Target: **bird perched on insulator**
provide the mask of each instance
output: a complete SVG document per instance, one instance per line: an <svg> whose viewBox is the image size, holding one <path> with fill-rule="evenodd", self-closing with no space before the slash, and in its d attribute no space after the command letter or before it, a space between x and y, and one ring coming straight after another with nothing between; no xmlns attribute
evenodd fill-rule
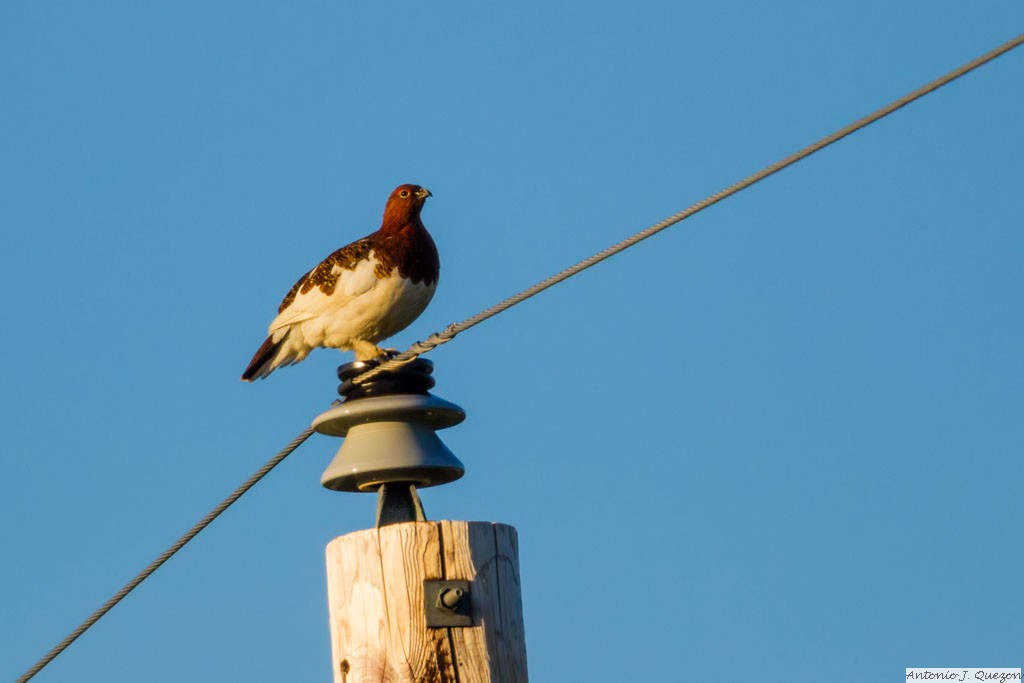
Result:
<svg viewBox="0 0 1024 683"><path fill-rule="evenodd" d="M354 351L356 360L368 360L388 353L376 344L401 331L420 315L433 297L439 277L439 259L436 247L419 216L430 191L418 185L404 184L394 190L387 201L380 229L334 252L298 280L281 302L277 316L269 326L269 335L254 355L241 378L246 381L265 378L277 368L302 361L315 348L324 347Z"/></svg>

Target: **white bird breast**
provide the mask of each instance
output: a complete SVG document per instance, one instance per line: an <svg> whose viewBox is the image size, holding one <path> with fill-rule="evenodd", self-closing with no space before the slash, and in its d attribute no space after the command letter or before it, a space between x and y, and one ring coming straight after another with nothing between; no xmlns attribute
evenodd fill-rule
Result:
<svg viewBox="0 0 1024 683"><path fill-rule="evenodd" d="M299 331L302 338L301 345L310 348L322 346L346 349L351 347L353 340L364 340L374 343L392 336L412 323L428 305L436 289L436 284L417 283L400 276L396 267L386 278L378 279L375 270L379 262L372 251L368 259L361 262L352 270L342 270L336 266L334 272L340 276L332 294L326 294L317 287L296 296L292 303L271 324L270 333L280 339L290 327L292 338Z"/></svg>

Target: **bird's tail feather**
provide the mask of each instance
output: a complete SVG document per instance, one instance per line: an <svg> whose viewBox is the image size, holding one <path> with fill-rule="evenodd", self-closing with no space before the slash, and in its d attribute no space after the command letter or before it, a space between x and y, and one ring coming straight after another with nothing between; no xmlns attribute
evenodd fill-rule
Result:
<svg viewBox="0 0 1024 683"><path fill-rule="evenodd" d="M245 371L240 378L249 382L266 377L279 367L289 365L300 360L295 351L287 342L290 330L286 330L283 336L279 333L269 336L257 350Z"/></svg>

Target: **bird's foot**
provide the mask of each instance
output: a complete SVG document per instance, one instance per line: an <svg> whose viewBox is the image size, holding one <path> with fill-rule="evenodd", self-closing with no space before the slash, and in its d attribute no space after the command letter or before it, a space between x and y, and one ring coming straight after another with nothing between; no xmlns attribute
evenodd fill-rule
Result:
<svg viewBox="0 0 1024 683"><path fill-rule="evenodd" d="M389 360L400 353L397 349L386 348L381 348L370 342L366 341L356 341L352 347L357 361L377 361L379 362Z"/></svg>
<svg viewBox="0 0 1024 683"><path fill-rule="evenodd" d="M356 361L372 361L383 355L383 350L371 342L361 340L357 340L352 343L352 348Z"/></svg>

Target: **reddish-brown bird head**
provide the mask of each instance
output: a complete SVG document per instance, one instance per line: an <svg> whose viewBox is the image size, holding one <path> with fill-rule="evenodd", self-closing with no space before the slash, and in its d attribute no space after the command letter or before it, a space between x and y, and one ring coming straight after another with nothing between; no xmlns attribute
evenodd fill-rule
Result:
<svg viewBox="0 0 1024 683"><path fill-rule="evenodd" d="M386 205L383 218L382 229L393 228L398 228L418 222L421 211L427 197L432 196L430 191L418 185L412 184L404 184L397 187L391 194Z"/></svg>

